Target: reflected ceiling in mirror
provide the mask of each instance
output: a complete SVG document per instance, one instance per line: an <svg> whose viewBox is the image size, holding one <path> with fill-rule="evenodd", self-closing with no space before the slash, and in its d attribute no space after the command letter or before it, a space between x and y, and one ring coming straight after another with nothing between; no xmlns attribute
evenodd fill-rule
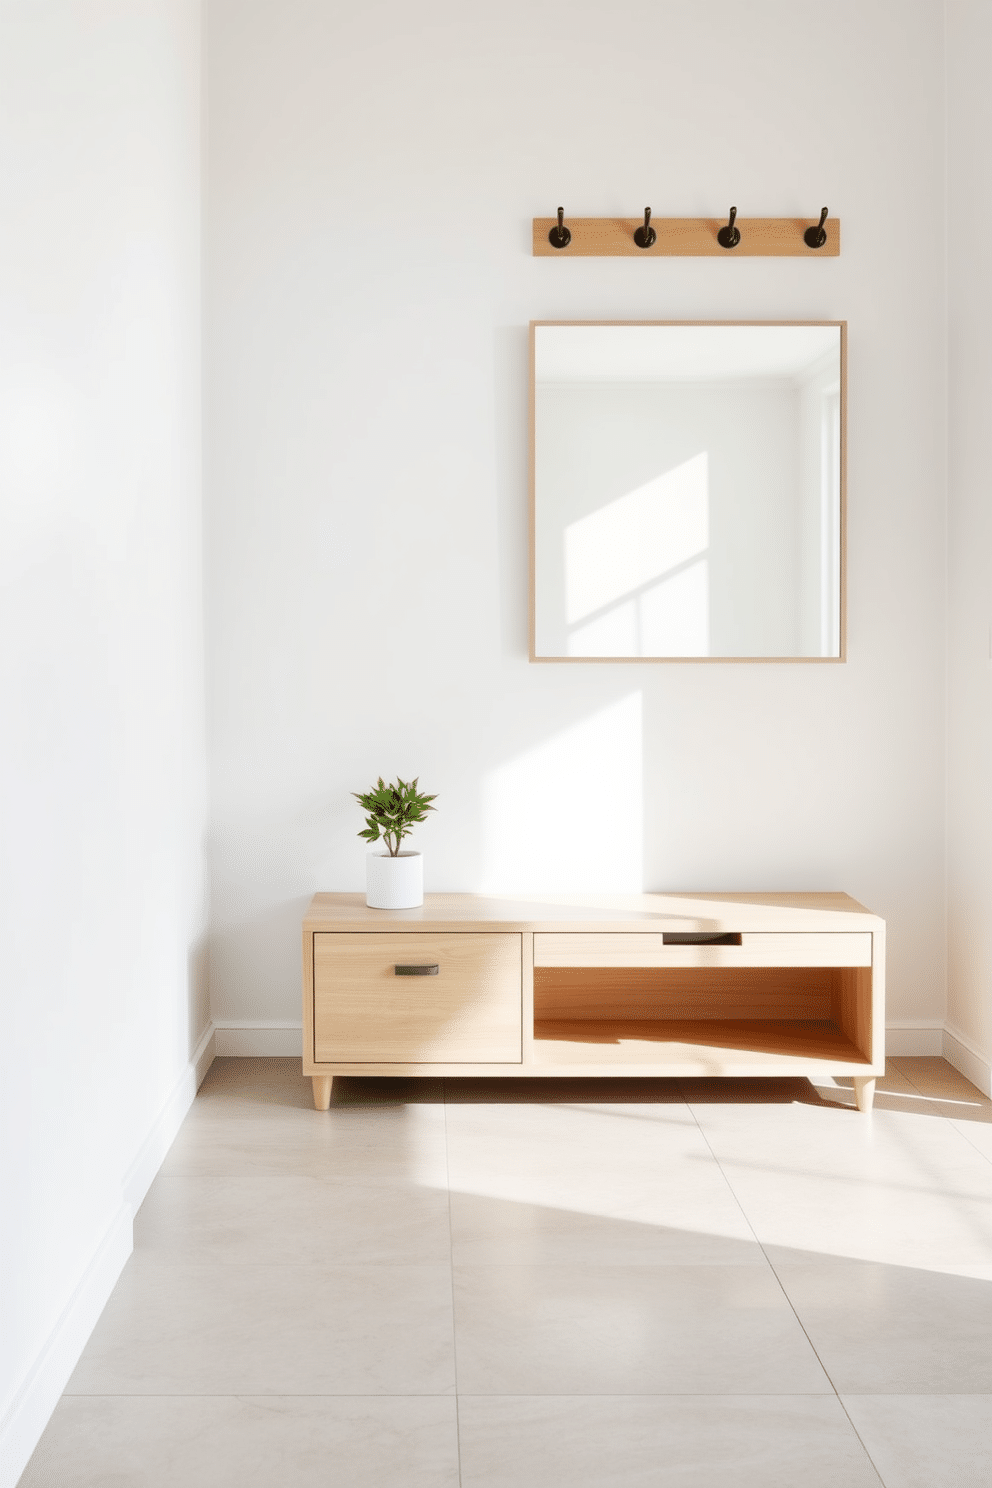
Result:
<svg viewBox="0 0 992 1488"><path fill-rule="evenodd" d="M549 323L531 324L532 458L532 660L841 660L844 653L844 323Z"/></svg>

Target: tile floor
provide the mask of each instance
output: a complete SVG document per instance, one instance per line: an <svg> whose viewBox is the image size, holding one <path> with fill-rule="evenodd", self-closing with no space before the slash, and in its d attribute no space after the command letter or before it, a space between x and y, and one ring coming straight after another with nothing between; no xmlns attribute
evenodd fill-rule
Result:
<svg viewBox="0 0 992 1488"><path fill-rule="evenodd" d="M815 1089L804 1081L337 1081L330 1113L316 1113L297 1061L217 1060L136 1220L135 1251L24 1476L21 1488L490 1488L988 1488L992 1481L992 1105L942 1060L892 1059L871 1118L859 1117L844 1082Z"/></svg>

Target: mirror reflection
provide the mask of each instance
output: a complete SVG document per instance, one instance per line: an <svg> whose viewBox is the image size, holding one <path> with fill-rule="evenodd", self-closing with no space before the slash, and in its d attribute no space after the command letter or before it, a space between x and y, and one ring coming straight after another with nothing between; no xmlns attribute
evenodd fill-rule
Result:
<svg viewBox="0 0 992 1488"><path fill-rule="evenodd" d="M535 659L838 659L842 656L843 404L843 324L536 324L532 328L533 462L533 655Z"/></svg>

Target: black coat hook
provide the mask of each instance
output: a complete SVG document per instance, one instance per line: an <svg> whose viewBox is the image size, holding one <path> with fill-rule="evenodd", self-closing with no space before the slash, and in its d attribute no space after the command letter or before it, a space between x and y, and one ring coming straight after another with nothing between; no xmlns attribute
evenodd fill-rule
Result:
<svg viewBox="0 0 992 1488"><path fill-rule="evenodd" d="M557 212L557 226L552 228L549 234L549 241L554 248L562 249L568 246L571 240L571 234L569 230L564 224L564 210L560 205Z"/></svg>
<svg viewBox="0 0 992 1488"><path fill-rule="evenodd" d="M635 230L634 235L635 244L640 248L645 249L651 247L656 241L656 231L650 226L651 208L647 206L644 211L644 225Z"/></svg>
<svg viewBox="0 0 992 1488"><path fill-rule="evenodd" d="M737 211L736 206L731 206L728 224L717 233L717 240L720 246L726 249L734 249L740 242L741 236L739 231L735 226Z"/></svg>
<svg viewBox="0 0 992 1488"><path fill-rule="evenodd" d="M804 240L807 246L812 249L818 249L824 246L827 240L827 234L824 227L828 214L828 209L825 205L822 209L818 225L808 227L804 233Z"/></svg>

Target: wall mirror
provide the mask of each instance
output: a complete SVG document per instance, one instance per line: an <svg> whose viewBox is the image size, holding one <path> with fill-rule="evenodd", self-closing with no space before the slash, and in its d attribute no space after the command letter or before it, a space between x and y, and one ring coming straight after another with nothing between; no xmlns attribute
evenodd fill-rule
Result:
<svg viewBox="0 0 992 1488"><path fill-rule="evenodd" d="M533 323L531 327L532 458L531 651L532 660L842 660L844 653L845 323Z"/></svg>

